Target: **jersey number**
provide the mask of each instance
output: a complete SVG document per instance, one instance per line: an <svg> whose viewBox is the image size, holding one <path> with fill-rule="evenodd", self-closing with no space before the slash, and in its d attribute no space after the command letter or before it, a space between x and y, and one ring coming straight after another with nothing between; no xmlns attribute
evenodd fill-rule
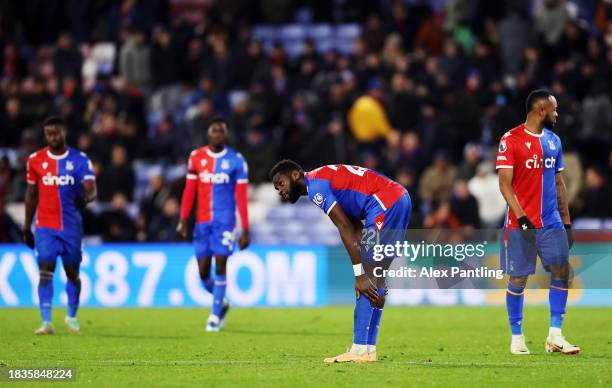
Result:
<svg viewBox="0 0 612 388"><path fill-rule="evenodd" d="M327 165L327 167L335 171L338 171L339 167L339 166L343 166L344 167L350 172L358 176L363 177L367 170L366 168L355 166L350 165Z"/></svg>

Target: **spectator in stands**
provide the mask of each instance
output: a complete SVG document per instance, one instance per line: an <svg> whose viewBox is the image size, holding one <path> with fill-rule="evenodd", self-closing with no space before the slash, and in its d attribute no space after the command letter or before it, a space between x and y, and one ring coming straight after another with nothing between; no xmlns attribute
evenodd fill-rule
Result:
<svg viewBox="0 0 612 388"><path fill-rule="evenodd" d="M362 96L357 99L349 111L348 118L349 124L354 137L359 142L363 149L367 150L380 149L381 145L380 142L386 140L393 130L388 120L384 107L381 103L384 96L384 87L381 79L372 79L368 85L368 94Z"/></svg>
<svg viewBox="0 0 612 388"><path fill-rule="evenodd" d="M424 228L441 229L458 229L461 225L459 221L456 216L452 213L451 206L448 200L445 200L440 202L433 202L433 210L430 214L425 217L423 224Z"/></svg>
<svg viewBox="0 0 612 388"><path fill-rule="evenodd" d="M160 27L154 31L153 37L154 41L151 51L151 68L153 80L156 87L162 87L174 84L179 81L180 77L181 64L184 60L181 58L180 51L176 43L170 30L164 27Z"/></svg>
<svg viewBox="0 0 612 388"><path fill-rule="evenodd" d="M545 44L550 47L556 47L559 42L565 26L568 16L565 0L546 0L540 3L535 12L535 31L542 36Z"/></svg>
<svg viewBox="0 0 612 388"><path fill-rule="evenodd" d="M179 241L182 239L175 229L179 221L180 206L178 200L174 197L168 197L164 202L161 212L156 212L150 220L147 231L147 240L155 242L172 242Z"/></svg>
<svg viewBox="0 0 612 388"><path fill-rule="evenodd" d="M7 147L14 148L18 146L21 138L21 133L25 126L26 121L21 111L21 105L20 100L16 97L9 97L4 104L4 110L0 118L2 125L2 135L0 138L0 147Z"/></svg>
<svg viewBox="0 0 612 388"><path fill-rule="evenodd" d="M477 172L475 176L469 180L468 185L469 192L475 197L478 203L478 214L484 228L496 228L500 226L500 223L506 211L506 203L499 189L499 183L497 175L493 170L494 168L492 162L486 161L480 163L477 168Z"/></svg>
<svg viewBox="0 0 612 388"><path fill-rule="evenodd" d="M61 84L66 77L69 77L75 80L77 84L80 84L81 74L81 70L83 61L82 56L78 48L77 48L71 35L67 33L64 33L59 36L53 58L54 73Z"/></svg>
<svg viewBox="0 0 612 388"><path fill-rule="evenodd" d="M516 75L520 73L522 62L522 56L516 53L523 53L525 49L530 41L531 33L531 25L529 21L523 14L523 10L513 5L508 14L500 22L498 27L499 45L502 68L504 74Z"/></svg>
<svg viewBox="0 0 612 388"><path fill-rule="evenodd" d="M9 159L4 155L0 160L0 243L19 242L22 240L20 229L15 223L6 211L6 205L8 194L10 181L12 173L9 164Z"/></svg>
<svg viewBox="0 0 612 388"><path fill-rule="evenodd" d="M117 145L112 148L111 155L111 165L102 170L99 182L99 195L98 197L100 201L109 201L114 198L116 193L122 193L126 197L128 201L132 201L135 182L135 177L133 169L128 157L125 147L121 145Z"/></svg>
<svg viewBox="0 0 612 388"><path fill-rule="evenodd" d="M454 181L457 175L457 169L449 163L448 156L443 152L438 152L434 160L434 163L424 171L420 179L418 190L418 194L426 206L434 201L441 203L450 199ZM425 214L429 213L428 209L425 209Z"/></svg>
<svg viewBox="0 0 612 388"><path fill-rule="evenodd" d="M585 217L596 218L612 217L612 191L608 182L601 168L597 166L591 166L586 169L585 178L584 206L580 214Z"/></svg>
<svg viewBox="0 0 612 388"><path fill-rule="evenodd" d="M481 149L479 145L474 143L467 143L464 148L464 157L462 162L458 170L458 179L469 180L476 174L476 170L478 165L481 161Z"/></svg>
<svg viewBox="0 0 612 388"><path fill-rule="evenodd" d="M450 201L451 211L453 215L457 218L461 226L467 226L473 228L480 228L480 221L478 209L478 204L476 198L469 192L467 180L459 179L455 181Z"/></svg>
<svg viewBox="0 0 612 388"><path fill-rule="evenodd" d="M134 87L142 93L148 94L152 82L151 67L151 54L150 49L146 42L145 32L131 28L127 32L127 38L120 51L119 56L119 72L121 76L129 85Z"/></svg>
<svg viewBox="0 0 612 388"><path fill-rule="evenodd" d="M136 240L136 228L133 221L127 212L128 200L127 196L121 192L115 192L112 197L111 208L100 215L97 223L99 228L98 232L102 237L105 242L131 242Z"/></svg>

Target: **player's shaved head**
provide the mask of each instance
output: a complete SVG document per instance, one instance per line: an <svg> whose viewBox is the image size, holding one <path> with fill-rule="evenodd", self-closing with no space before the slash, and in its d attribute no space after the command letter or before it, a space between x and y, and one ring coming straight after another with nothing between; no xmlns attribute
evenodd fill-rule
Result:
<svg viewBox="0 0 612 388"><path fill-rule="evenodd" d="M289 159L279 161L270 171L269 174L269 178L273 181L274 176L278 174L285 175L291 175L292 172L295 171L302 173L304 172L303 168L297 163Z"/></svg>
<svg viewBox="0 0 612 388"><path fill-rule="evenodd" d="M545 102L552 96L551 92L545 89L538 89L531 92L528 96L526 102L526 112L529 113L541 103Z"/></svg>

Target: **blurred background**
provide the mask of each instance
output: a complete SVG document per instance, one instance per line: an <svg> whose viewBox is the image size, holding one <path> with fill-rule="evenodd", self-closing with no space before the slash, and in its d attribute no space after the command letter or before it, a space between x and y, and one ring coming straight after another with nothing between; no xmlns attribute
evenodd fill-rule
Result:
<svg viewBox="0 0 612 388"><path fill-rule="evenodd" d="M279 158L292 158L308 169L331 163L356 164L381 171L410 190L414 206L412 228L499 227L505 208L494 169L494 154L501 135L524 120L526 95L535 88L548 87L559 102L559 119L556 130L563 142L566 181L575 228L612 229L611 179L612 109L612 2L591 0L510 0L506 1L464 0L345 1L264 0L259 1L215 0L31 0L2 2L0 10L0 242L19 241L25 189L25 158L44 145L41 123L48 114L61 114L69 124L69 144L87 153L94 163L100 198L85 214L87 242L179 242L175 229L189 151L206 143L207 122L218 114L231 122L230 145L242 152L250 167L250 209L254 244L339 244L337 233L318 208L302 202L293 207L281 206L266 173Z"/></svg>

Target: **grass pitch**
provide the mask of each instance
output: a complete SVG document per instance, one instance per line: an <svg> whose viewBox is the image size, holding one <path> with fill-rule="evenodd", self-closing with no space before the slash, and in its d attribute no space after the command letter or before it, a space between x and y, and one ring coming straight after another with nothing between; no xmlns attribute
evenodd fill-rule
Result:
<svg viewBox="0 0 612 388"><path fill-rule="evenodd" d="M612 386L612 309L570 307L564 330L570 340L582 346L583 352L575 357L545 353L543 347L548 325L548 308L525 308L525 331L532 356L513 356L509 354L509 336L505 308L501 307L387 307L383 316L378 344L380 361L374 364L350 365L323 365L322 358L344 352L352 340L352 307L330 307L308 309L232 309L225 332L207 334L203 329L209 311L204 309L82 309L79 314L83 335L69 335L63 323L64 309L54 309L54 318L57 335L41 337L32 334L40 320L36 309L0 309L0 366L17 367L76 367L76 385L115 386L181 386L194 385L206 387L231 386L496 386L520 385L527 386Z"/></svg>

